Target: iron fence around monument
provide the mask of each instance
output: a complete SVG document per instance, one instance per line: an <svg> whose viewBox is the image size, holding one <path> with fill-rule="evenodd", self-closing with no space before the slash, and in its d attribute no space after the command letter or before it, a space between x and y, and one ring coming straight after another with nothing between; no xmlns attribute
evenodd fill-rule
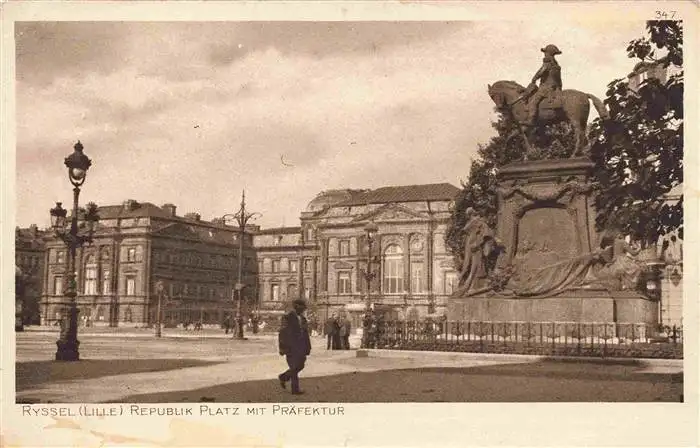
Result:
<svg viewBox="0 0 700 448"><path fill-rule="evenodd" d="M615 357L683 359L683 330L681 326L663 326L640 323L588 323L566 322L492 322L470 321L461 322L445 321L383 321L370 328L368 343L370 348L405 350L428 350L433 351L544 355L549 356Z"/></svg>

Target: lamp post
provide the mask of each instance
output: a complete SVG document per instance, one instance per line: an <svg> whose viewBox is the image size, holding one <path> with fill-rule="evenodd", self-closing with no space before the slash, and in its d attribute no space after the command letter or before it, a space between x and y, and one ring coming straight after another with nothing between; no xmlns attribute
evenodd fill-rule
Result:
<svg viewBox="0 0 700 448"><path fill-rule="evenodd" d="M164 281L160 280L156 282L157 301L156 320L155 338L156 337L160 338L162 335L162 303L165 287L163 282Z"/></svg>
<svg viewBox="0 0 700 448"><path fill-rule="evenodd" d="M244 340L243 321L241 308L242 296L242 291L245 287L243 280L243 241L245 233L245 226L249 220L262 216L261 214L255 212L251 213L246 212L245 205L245 191L243 191L241 205L240 209L235 214L227 214L222 217L223 222L228 218L233 218L239 226L239 235L238 240L239 244L238 251L238 263L237 282L233 288L236 292L235 329L233 336L235 339Z"/></svg>
<svg viewBox="0 0 700 448"><path fill-rule="evenodd" d="M363 273L366 281L367 290L365 306L366 312L369 312L371 305L371 300L370 289L371 281L376 275L372 268L372 248L375 236L378 231L378 227L372 220L364 227L367 239L367 265L366 269Z"/></svg>
<svg viewBox="0 0 700 448"><path fill-rule="evenodd" d="M76 249L87 243L91 243L95 225L99 219L96 204L91 202L87 204L84 218L86 228L81 235L82 226L78 227L78 205L80 189L86 178L87 171L91 165L91 161L83 152L83 145L78 141L74 146L74 152L63 161L68 169L68 176L73 188L73 207L70 228L66 231L66 220L67 210L62 208L61 202L57 202L55 207L50 210L52 227L57 237L63 240L69 251L66 287L63 294L66 298L68 315L63 314L60 335L57 341L57 351L55 357L56 361L79 361L79 342L77 338L78 324L78 311L76 302L77 288L75 275L76 267Z"/></svg>
<svg viewBox="0 0 700 448"><path fill-rule="evenodd" d="M364 321L367 323L371 309L371 281L377 275L372 268L372 248L375 237L378 231L378 227L372 220L364 227L367 239L367 264L366 269L362 272L366 282L365 318ZM363 347L369 347L369 329L367 324L363 330Z"/></svg>

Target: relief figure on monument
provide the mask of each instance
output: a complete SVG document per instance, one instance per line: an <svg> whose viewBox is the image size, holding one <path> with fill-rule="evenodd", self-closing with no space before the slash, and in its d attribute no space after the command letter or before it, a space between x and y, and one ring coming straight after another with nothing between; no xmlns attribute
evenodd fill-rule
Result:
<svg viewBox="0 0 700 448"><path fill-rule="evenodd" d="M486 280L495 267L495 263L502 247L497 240L493 231L484 219L470 207L465 210L466 223L463 228L464 234L463 244L464 248L460 279L460 289L467 292L475 289L484 288Z"/></svg>
<svg viewBox="0 0 700 448"><path fill-rule="evenodd" d="M639 286L640 275L643 269L642 265L635 257L640 253L640 249L635 243L628 243L624 233L618 229L613 229L601 238L601 246L603 250L604 258L607 263L595 273L599 283L611 290L636 290Z"/></svg>
<svg viewBox="0 0 700 448"><path fill-rule="evenodd" d="M578 251L575 225L570 214L564 208L550 207L537 207L526 211L518 221L517 242L514 257L517 264L525 269L530 268L537 268L555 263L561 260L576 255Z"/></svg>

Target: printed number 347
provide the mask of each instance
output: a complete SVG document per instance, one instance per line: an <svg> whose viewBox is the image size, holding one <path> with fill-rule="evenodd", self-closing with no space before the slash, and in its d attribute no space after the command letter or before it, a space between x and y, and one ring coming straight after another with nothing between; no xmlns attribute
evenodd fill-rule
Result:
<svg viewBox="0 0 700 448"><path fill-rule="evenodd" d="M676 11L663 11L657 10L656 12L655 10L655 15L656 19L674 19L676 15Z"/></svg>

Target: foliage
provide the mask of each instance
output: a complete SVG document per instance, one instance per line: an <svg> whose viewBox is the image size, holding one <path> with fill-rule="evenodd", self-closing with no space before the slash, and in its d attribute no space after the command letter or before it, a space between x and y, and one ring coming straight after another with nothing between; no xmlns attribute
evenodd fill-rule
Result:
<svg viewBox="0 0 700 448"><path fill-rule="evenodd" d="M655 242L660 235L677 229L682 239L683 213L683 199L675 204L666 203L665 194L683 182L683 118L682 23L677 21L649 21L646 26L648 36L632 41L627 48L628 57L641 60L635 67L635 72L647 71L648 77L635 90L626 79L617 79L609 84L604 102L610 111L610 120L594 120L588 137L592 143L591 156L596 165L596 175L602 191L596 201L598 212L597 222L599 229L609 225L619 226L623 231L638 236L645 245ZM678 69L667 77L663 73L670 69Z"/></svg>
<svg viewBox="0 0 700 448"><path fill-rule="evenodd" d="M507 164L524 159L524 146L522 138L511 117L500 113L498 120L491 124L497 134L485 145L479 145L476 159L472 161L467 183L462 183L462 190L456 199L450 223L445 238L446 244L454 256L457 269L461 269L463 254L463 228L466 223L464 212L469 206L484 217L490 226L495 227L496 223L497 205L496 189L498 169ZM531 136L532 152L527 155L529 160L567 157L574 144L573 131L568 123L561 123L557 125L540 128Z"/></svg>

